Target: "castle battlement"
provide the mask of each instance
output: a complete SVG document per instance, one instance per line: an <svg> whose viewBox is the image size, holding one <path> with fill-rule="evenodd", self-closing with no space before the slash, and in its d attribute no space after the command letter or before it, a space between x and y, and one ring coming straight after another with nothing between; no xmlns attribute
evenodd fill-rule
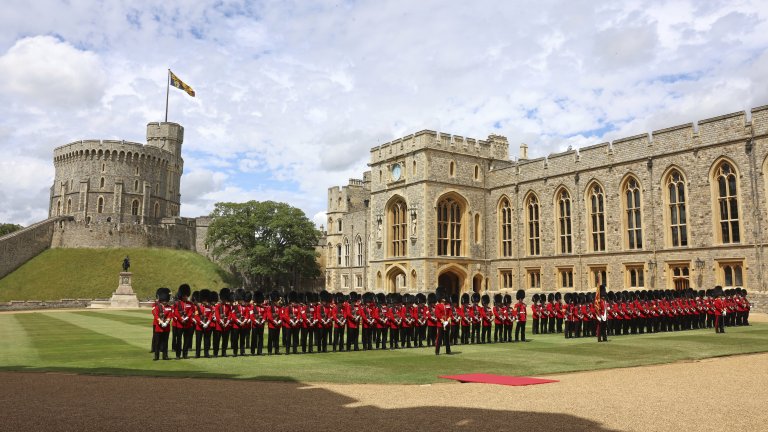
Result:
<svg viewBox="0 0 768 432"><path fill-rule="evenodd" d="M175 160L175 155L157 147L134 142L115 140L80 140L54 148L54 165L71 162L77 160L105 160L126 162L155 164L160 163L166 165Z"/></svg>
<svg viewBox="0 0 768 432"><path fill-rule="evenodd" d="M371 166L418 150L429 148L445 150L454 153L462 154L491 159L508 159L508 143L505 137L497 135L489 135L488 140L483 140L429 130L423 130L371 148Z"/></svg>
<svg viewBox="0 0 768 432"><path fill-rule="evenodd" d="M746 142L753 137L768 134L768 105L751 109L751 121L747 121L745 112L741 111L661 129L558 153L554 153L544 157L518 161L506 167L500 167L492 172L492 187L512 183L534 182L544 177L594 170L607 165L616 166L676 153L681 153L727 142Z"/></svg>

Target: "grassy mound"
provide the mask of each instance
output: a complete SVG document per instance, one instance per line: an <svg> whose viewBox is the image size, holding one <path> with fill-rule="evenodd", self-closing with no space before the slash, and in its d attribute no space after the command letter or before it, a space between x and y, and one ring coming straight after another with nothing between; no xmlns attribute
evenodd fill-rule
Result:
<svg viewBox="0 0 768 432"><path fill-rule="evenodd" d="M231 276L206 258L191 251L141 248L116 248L112 249L49 249L26 263L18 269L0 280L0 301L19 300L56 300L64 298L109 298L118 286L122 261L127 254L130 258L133 277L133 288L140 300L153 298L157 287L168 286L174 291L182 283L189 283L194 290L205 288L218 289L233 283Z"/></svg>
<svg viewBox="0 0 768 432"><path fill-rule="evenodd" d="M435 356L433 348L316 354L206 359L191 359L182 361L154 362L148 352L151 339L151 312L147 309L132 311L64 311L0 314L0 370L55 371L70 373L225 378L307 382L421 384L440 382L438 376L461 373L492 373L505 375L538 376L556 373L647 365L768 351L768 323L756 323L749 327L728 328L726 334L715 334L713 329L611 337L610 342L598 344L594 338L564 339L562 335L529 335L533 340L528 343L515 343L453 346L453 356Z"/></svg>

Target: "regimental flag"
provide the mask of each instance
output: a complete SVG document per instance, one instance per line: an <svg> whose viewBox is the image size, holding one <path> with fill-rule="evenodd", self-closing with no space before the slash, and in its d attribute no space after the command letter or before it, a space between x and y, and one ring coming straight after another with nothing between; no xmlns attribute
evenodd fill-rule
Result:
<svg viewBox="0 0 768 432"><path fill-rule="evenodd" d="M188 94L193 97L195 97L195 92L190 86L186 84L177 77L174 73L169 70L170 76L170 84L175 87L185 91Z"/></svg>

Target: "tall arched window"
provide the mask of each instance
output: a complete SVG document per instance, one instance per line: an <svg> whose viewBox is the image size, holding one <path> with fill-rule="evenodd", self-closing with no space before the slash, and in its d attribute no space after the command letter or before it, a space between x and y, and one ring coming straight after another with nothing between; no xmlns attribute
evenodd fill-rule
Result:
<svg viewBox="0 0 768 432"><path fill-rule="evenodd" d="M590 247L592 251L605 251L605 198L603 190L601 186L595 183L588 188L587 194L589 213L589 229L591 237Z"/></svg>
<svg viewBox="0 0 768 432"><path fill-rule="evenodd" d="M60 216L61 214L61 210L62 204L61 206L61 201L57 201L57 205L56 216Z"/></svg>
<svg viewBox="0 0 768 432"><path fill-rule="evenodd" d="M155 203L154 208L154 216L155 218L159 218L160 216L160 207L159 203Z"/></svg>
<svg viewBox="0 0 768 432"><path fill-rule="evenodd" d="M668 175L666 179L666 195L668 208L667 213L669 218L668 223L668 228L669 244L674 247L680 247L687 246L688 242L686 202L685 179L679 170L673 169Z"/></svg>
<svg viewBox="0 0 768 432"><path fill-rule="evenodd" d="M341 266L342 262L342 246L340 242L338 245L337 243L337 266Z"/></svg>
<svg viewBox="0 0 768 432"><path fill-rule="evenodd" d="M105 179L106 178L102 177L100 179L100 188L104 188L105 186Z"/></svg>
<svg viewBox="0 0 768 432"><path fill-rule="evenodd" d="M67 214L71 214L72 212L72 201L73 200L69 199L67 200L66 213Z"/></svg>
<svg viewBox="0 0 768 432"><path fill-rule="evenodd" d="M502 257L508 257L512 256L512 209L509 201L505 196L501 201L499 207L499 215L500 241L501 242L500 247Z"/></svg>
<svg viewBox="0 0 768 432"><path fill-rule="evenodd" d="M721 243L740 243L739 211L738 208L738 193L737 174L733 166L728 161L722 161L714 173L714 179L718 209L719 235Z"/></svg>
<svg viewBox="0 0 768 432"><path fill-rule="evenodd" d="M103 213L104 205L104 199L103 197L99 197L97 203L97 213Z"/></svg>
<svg viewBox="0 0 768 432"><path fill-rule="evenodd" d="M455 164L452 160L449 165L449 174L452 178L455 174Z"/></svg>
<svg viewBox="0 0 768 432"><path fill-rule="evenodd" d="M356 241L357 264L357 266L363 266L363 244L361 236L357 236Z"/></svg>
<svg viewBox="0 0 768 432"><path fill-rule="evenodd" d="M558 227L558 234L559 240L558 244L560 253L564 254L568 254L572 253L572 233L571 210L571 198L569 192L563 188L557 195Z"/></svg>
<svg viewBox="0 0 768 432"><path fill-rule="evenodd" d="M139 201L137 200L133 200L132 203L131 210L131 214L134 216L138 216L139 214Z"/></svg>
<svg viewBox="0 0 768 432"><path fill-rule="evenodd" d="M439 201L437 208L437 255L442 256L461 256L462 225L463 206L452 197L446 197Z"/></svg>
<svg viewBox="0 0 768 432"><path fill-rule="evenodd" d="M625 208L624 221L626 232L626 247L629 249L642 249L643 245L642 230L641 207L641 196L639 183L636 178L630 177L624 182L623 191Z"/></svg>
<svg viewBox="0 0 768 432"><path fill-rule="evenodd" d="M349 241L345 236L344 241L344 266L349 267L350 263L350 245Z"/></svg>
<svg viewBox="0 0 768 432"><path fill-rule="evenodd" d="M406 256L407 250L407 208L404 200L399 198L390 204L389 211L390 233L390 255L396 257Z"/></svg>
<svg viewBox="0 0 768 432"><path fill-rule="evenodd" d="M338 227L338 231L340 234L343 230L343 226L342 219L338 219L337 221Z"/></svg>
<svg viewBox="0 0 768 432"><path fill-rule="evenodd" d="M526 200L525 204L526 208L526 217L528 240L528 254L533 256L540 255L540 228L539 211L540 211L538 198L534 194L530 194Z"/></svg>

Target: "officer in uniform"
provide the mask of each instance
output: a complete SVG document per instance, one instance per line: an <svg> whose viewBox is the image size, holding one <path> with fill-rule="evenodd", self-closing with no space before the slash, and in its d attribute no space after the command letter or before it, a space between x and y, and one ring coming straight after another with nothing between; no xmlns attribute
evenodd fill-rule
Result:
<svg viewBox="0 0 768 432"><path fill-rule="evenodd" d="M446 354L451 354L450 343L450 323L451 315L450 306L447 302L445 290L441 287L436 288L435 297L437 301L434 310L435 318L437 319L435 343L435 354L439 355L441 345L445 344L445 350Z"/></svg>

